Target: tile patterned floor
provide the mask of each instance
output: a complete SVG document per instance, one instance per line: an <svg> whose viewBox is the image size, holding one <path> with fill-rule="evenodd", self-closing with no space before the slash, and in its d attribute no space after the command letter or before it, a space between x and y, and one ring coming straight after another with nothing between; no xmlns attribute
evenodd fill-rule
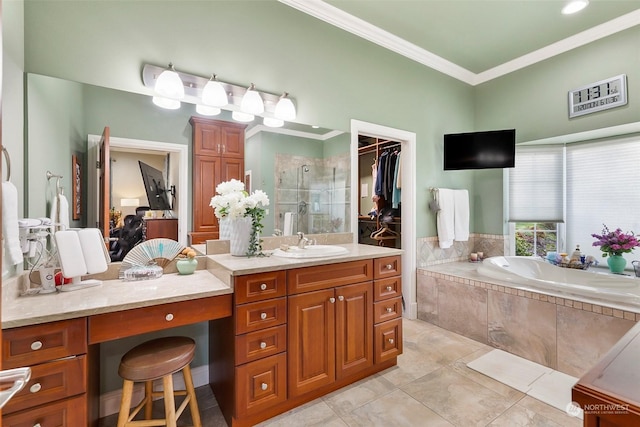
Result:
<svg viewBox="0 0 640 427"><path fill-rule="evenodd" d="M404 353L398 360L397 366L332 393L260 424L259 427L300 426L321 426L326 427L343 426L458 426L462 427L477 426L504 427L527 426L555 427L559 426L576 427L583 425L581 420L570 416L558 409L467 367L468 363L493 350L493 348L418 320L404 319ZM204 427L222 427L226 424L208 386L198 388L198 400ZM116 414L101 420L100 427L112 427L116 425ZM191 425L188 417L183 416L178 426Z"/></svg>

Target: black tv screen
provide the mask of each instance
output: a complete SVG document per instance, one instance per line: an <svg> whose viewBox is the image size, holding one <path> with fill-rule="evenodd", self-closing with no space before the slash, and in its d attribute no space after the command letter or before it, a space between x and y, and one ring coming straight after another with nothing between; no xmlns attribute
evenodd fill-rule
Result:
<svg viewBox="0 0 640 427"><path fill-rule="evenodd" d="M449 134L444 134L444 170L484 169L489 168L509 168L515 166L515 129Z"/></svg>
<svg viewBox="0 0 640 427"><path fill-rule="evenodd" d="M170 210L171 206L168 200L166 186L162 172L139 160L139 164L146 192L149 204L150 210Z"/></svg>

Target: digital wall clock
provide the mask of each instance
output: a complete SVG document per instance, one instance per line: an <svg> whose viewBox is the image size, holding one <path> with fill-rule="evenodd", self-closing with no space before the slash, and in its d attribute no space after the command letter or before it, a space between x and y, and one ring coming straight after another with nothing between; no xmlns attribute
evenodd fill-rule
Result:
<svg viewBox="0 0 640 427"><path fill-rule="evenodd" d="M569 108L569 118L575 117L591 113L621 106L627 104L627 94L626 75L622 74L617 76L590 84L581 87L570 91L568 94Z"/></svg>

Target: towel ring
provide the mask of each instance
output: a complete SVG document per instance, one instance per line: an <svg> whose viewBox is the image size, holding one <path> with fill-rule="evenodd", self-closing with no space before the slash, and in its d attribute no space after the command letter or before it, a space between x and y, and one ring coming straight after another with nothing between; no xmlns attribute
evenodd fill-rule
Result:
<svg viewBox="0 0 640 427"><path fill-rule="evenodd" d="M7 176L6 181L10 181L11 173L11 165L10 156L7 149L3 146L2 149L2 153L5 158L7 166Z"/></svg>

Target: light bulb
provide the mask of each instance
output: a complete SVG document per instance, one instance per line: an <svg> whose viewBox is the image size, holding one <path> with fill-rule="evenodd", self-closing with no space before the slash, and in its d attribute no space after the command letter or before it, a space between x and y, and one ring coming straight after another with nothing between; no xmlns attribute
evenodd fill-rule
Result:
<svg viewBox="0 0 640 427"><path fill-rule="evenodd" d="M169 65L169 69L163 71L158 77L155 84L155 90L159 96L176 99L182 99L185 95L183 83L178 74L171 63Z"/></svg>
<svg viewBox="0 0 640 427"><path fill-rule="evenodd" d="M264 117L263 122L264 125L269 127L278 128L276 127L281 127L284 125L284 121L276 118Z"/></svg>
<svg viewBox="0 0 640 427"><path fill-rule="evenodd" d="M223 86L219 82L215 80L215 76L212 76L205 86L202 93L202 100L203 104L214 107L222 107L228 105L228 97L226 92Z"/></svg>
<svg viewBox="0 0 640 427"><path fill-rule="evenodd" d="M196 107L196 112L201 115L209 116L213 116L218 115L221 113L221 109L216 107L206 106L208 105L197 104Z"/></svg>
<svg viewBox="0 0 640 427"><path fill-rule="evenodd" d="M172 110L181 108L180 107L180 101L163 97L157 96L152 97L152 102L156 105L162 108Z"/></svg>
<svg viewBox="0 0 640 427"><path fill-rule="evenodd" d="M295 120L296 116L296 112L295 107L292 101L287 97L289 95L286 93L281 97L276 105L274 113L275 117L283 120L290 121Z"/></svg>
<svg viewBox="0 0 640 427"><path fill-rule="evenodd" d="M573 14L578 12L585 8L589 3L589 0L572 0L564 6L561 12L566 15Z"/></svg>
<svg viewBox="0 0 640 427"><path fill-rule="evenodd" d="M243 112L256 115L261 115L264 111L264 104L262 99L259 93L255 89L253 82L244 95L242 99L240 107Z"/></svg>
<svg viewBox="0 0 640 427"><path fill-rule="evenodd" d="M250 122L254 120L254 115L236 111L232 111L232 118L237 121L242 122Z"/></svg>

